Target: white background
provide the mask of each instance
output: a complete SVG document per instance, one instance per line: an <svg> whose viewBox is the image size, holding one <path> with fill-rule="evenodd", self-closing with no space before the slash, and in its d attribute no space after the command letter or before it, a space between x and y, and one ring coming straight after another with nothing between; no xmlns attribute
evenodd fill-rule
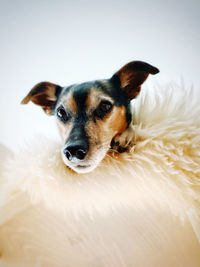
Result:
<svg viewBox="0 0 200 267"><path fill-rule="evenodd" d="M29 140L38 133L43 133L48 136L55 136L57 132L53 118L46 116L40 108L31 104L25 106L20 105L20 101L37 82L44 81L50 81L64 86L74 83L101 78L108 78L119 68L124 64L132 60L143 60L159 68L162 73L150 77L144 86L151 86L153 82L164 85L174 79L179 84L182 78L188 87L193 84L198 93L200 86L199 54L200 44L200 18L200 0L165 1L161 0L117 1L96 1L26 0L0 1L0 20L1 24L0 31L0 71L1 75L0 86L0 142L5 144L12 148L16 147L25 140Z"/></svg>

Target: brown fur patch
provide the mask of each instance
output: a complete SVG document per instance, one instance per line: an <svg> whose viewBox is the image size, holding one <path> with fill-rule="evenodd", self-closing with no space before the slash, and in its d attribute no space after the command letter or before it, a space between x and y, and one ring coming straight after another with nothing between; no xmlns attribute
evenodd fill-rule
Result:
<svg viewBox="0 0 200 267"><path fill-rule="evenodd" d="M127 126L126 115L126 108L123 106L119 107L115 107L112 112L112 121L108 124L110 124L109 127L114 130L115 130L120 134L125 130Z"/></svg>
<svg viewBox="0 0 200 267"><path fill-rule="evenodd" d="M86 132L89 137L90 135L90 152L88 153L92 154L94 150L99 149L104 146L109 147L112 138L119 134L120 134L125 130L127 126L126 115L126 110L124 106L120 107L118 107L114 106L111 112L102 120L100 119L95 121L97 122L95 123L91 120L87 122L86 128Z"/></svg>
<svg viewBox="0 0 200 267"><path fill-rule="evenodd" d="M76 113L77 111L77 105L75 100L73 96L73 92L69 92L66 96L66 97L63 102L65 108L73 113Z"/></svg>
<svg viewBox="0 0 200 267"><path fill-rule="evenodd" d="M97 107L98 103L98 99L100 95L100 92L98 90L92 89L90 92L86 101L86 109L95 109Z"/></svg>

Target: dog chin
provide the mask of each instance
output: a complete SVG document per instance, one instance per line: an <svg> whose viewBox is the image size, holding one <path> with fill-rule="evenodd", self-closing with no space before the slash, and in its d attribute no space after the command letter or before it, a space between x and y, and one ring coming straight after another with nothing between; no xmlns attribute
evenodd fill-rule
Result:
<svg viewBox="0 0 200 267"><path fill-rule="evenodd" d="M64 163L67 167L71 169L77 173L83 174L84 173L88 173L92 171L96 168L99 163L99 162L91 164L86 162L81 162L73 163L69 162L63 154L62 153L62 158Z"/></svg>
<svg viewBox="0 0 200 267"><path fill-rule="evenodd" d="M81 174L88 173L94 170L97 166L98 165L83 165L71 166L67 165L67 166L77 173Z"/></svg>
<svg viewBox="0 0 200 267"><path fill-rule="evenodd" d="M90 165L83 165L79 164L75 165L71 165L68 163L64 161L65 165L77 173L80 174L88 173L94 170L97 166L96 164Z"/></svg>

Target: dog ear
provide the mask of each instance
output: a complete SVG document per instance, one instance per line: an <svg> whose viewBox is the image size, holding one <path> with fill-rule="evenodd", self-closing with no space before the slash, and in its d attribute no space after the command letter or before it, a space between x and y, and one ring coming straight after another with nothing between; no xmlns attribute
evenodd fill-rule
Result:
<svg viewBox="0 0 200 267"><path fill-rule="evenodd" d="M156 74L160 71L157 68L147 63L140 61L132 61L124 66L112 76L111 80L115 82L122 90L126 92L130 100L136 97L139 93L141 88L141 84L146 80L149 74Z"/></svg>
<svg viewBox="0 0 200 267"><path fill-rule="evenodd" d="M49 82L40 82L33 87L26 97L22 100L21 104L26 104L30 101L37 105L40 105L43 109L48 115L52 115L57 99L62 89L63 88L59 86Z"/></svg>

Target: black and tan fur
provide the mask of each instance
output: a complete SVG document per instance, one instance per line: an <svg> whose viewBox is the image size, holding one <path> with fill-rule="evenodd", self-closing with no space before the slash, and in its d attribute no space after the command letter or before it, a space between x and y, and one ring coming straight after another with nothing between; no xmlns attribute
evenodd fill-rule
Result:
<svg viewBox="0 0 200 267"><path fill-rule="evenodd" d="M76 84L66 87L62 87L49 82L42 82L36 85L23 100L22 103L26 104L30 101L41 106L47 114L56 116L59 130L63 140L62 157L65 164L76 172L81 173L92 171L102 160L110 149L114 149L121 153L128 149L130 137L133 134L131 126L132 117L130 101L138 95L141 88L141 84L145 81L149 74L155 74L159 72L158 69L144 62L138 61L134 61L127 64L118 71L109 79L92 81L80 84Z"/></svg>

